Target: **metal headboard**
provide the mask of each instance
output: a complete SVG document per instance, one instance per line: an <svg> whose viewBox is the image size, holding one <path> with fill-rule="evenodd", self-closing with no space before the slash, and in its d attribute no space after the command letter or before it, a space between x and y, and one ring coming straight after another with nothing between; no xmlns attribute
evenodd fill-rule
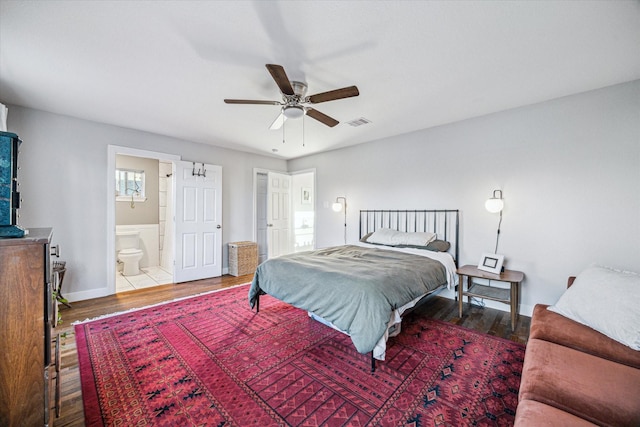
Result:
<svg viewBox="0 0 640 427"><path fill-rule="evenodd" d="M439 239L450 242L451 247L449 251L454 256L456 265L459 259L459 210L360 210L360 238L369 233L381 228L389 228L395 230L407 232L429 232L436 233Z"/></svg>

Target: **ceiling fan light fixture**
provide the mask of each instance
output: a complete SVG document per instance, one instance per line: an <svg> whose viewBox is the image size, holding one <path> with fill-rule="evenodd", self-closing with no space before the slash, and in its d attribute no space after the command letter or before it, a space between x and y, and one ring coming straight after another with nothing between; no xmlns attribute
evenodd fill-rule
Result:
<svg viewBox="0 0 640 427"><path fill-rule="evenodd" d="M305 113L305 112L304 108L300 105L290 105L283 107L283 115L289 119L296 119L302 117Z"/></svg>
<svg viewBox="0 0 640 427"><path fill-rule="evenodd" d="M339 124L339 121L313 108L303 106L303 104L315 104L347 98L359 96L359 89L355 86L345 87L315 94L310 96L306 96L307 88L307 84L300 81L290 81L284 69L281 65L273 64L266 64L267 69L280 90L282 97L282 101L246 100L248 99L224 99L224 103L231 104L279 105L282 106L281 113L271 126L270 129L275 129L284 128L284 119L297 119L306 115L331 128Z"/></svg>

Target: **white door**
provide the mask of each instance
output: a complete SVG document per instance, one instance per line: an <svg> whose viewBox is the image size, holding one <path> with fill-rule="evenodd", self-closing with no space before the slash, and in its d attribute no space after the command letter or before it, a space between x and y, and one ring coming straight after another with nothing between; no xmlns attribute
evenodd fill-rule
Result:
<svg viewBox="0 0 640 427"><path fill-rule="evenodd" d="M213 277L221 276L222 270L222 166L195 164L191 162L176 161L176 193L175 216L175 266L174 279L176 283Z"/></svg>
<svg viewBox="0 0 640 427"><path fill-rule="evenodd" d="M267 198L268 254L269 258L289 253L291 252L291 176L283 174L270 172L268 174L268 194Z"/></svg>

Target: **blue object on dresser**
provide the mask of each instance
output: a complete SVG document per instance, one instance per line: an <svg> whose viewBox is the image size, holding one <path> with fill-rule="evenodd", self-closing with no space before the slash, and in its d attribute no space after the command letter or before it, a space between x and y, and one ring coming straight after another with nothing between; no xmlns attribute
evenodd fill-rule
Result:
<svg viewBox="0 0 640 427"><path fill-rule="evenodd" d="M23 229L17 225L17 209L19 208L20 200L19 192L17 190L17 167L18 148L21 142L16 134L7 132L0 132L0 238L7 237L23 237L25 233Z"/></svg>

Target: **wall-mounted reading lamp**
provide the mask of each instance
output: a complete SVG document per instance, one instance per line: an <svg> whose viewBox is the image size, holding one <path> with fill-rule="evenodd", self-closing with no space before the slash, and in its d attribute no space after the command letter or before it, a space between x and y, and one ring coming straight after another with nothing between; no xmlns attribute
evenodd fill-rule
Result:
<svg viewBox="0 0 640 427"><path fill-rule="evenodd" d="M332 207L333 211L337 212L344 211L344 243L346 246L347 240L347 201L346 197L341 196L336 198L336 200L332 205ZM341 203L340 201L342 198L343 202Z"/></svg>
<svg viewBox="0 0 640 427"><path fill-rule="evenodd" d="M500 233L500 229L502 220L502 211L504 207L504 202L503 197L502 190L494 190L492 197L488 199L485 203L485 207L489 212L494 213L499 213L500 217L497 231L496 244L494 253L497 253Z"/></svg>

